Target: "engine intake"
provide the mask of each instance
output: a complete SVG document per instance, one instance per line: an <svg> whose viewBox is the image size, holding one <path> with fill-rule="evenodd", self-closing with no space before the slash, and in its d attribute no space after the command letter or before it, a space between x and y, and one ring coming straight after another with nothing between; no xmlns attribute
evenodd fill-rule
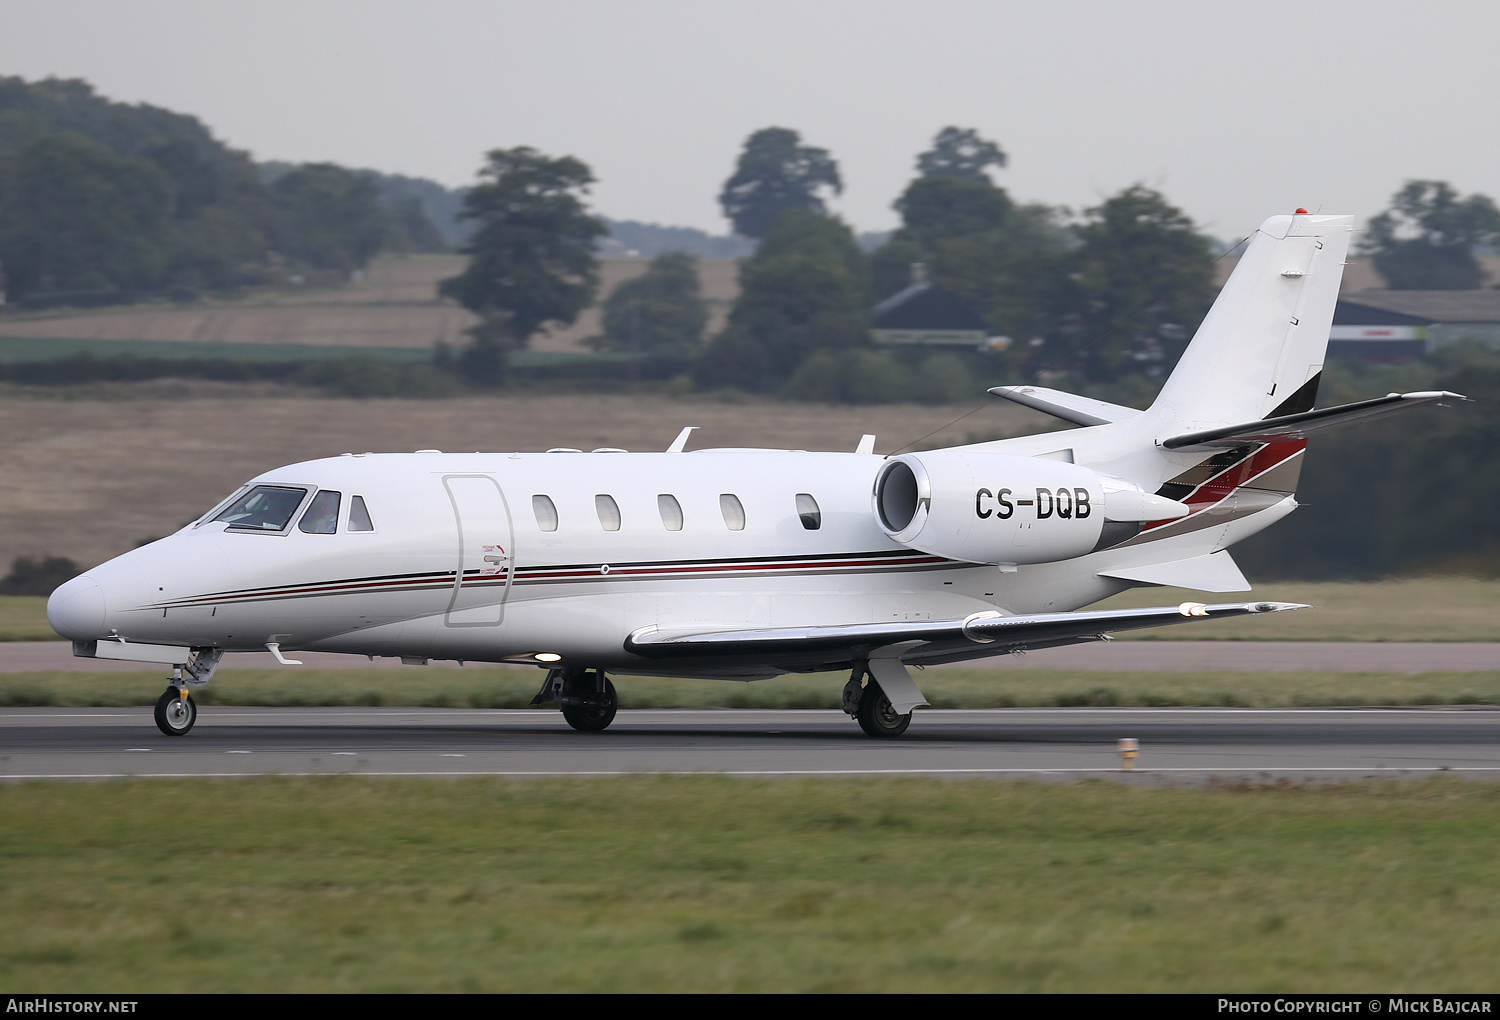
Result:
<svg viewBox="0 0 1500 1020"><path fill-rule="evenodd" d="M876 477L872 505L879 525L894 541L925 552L967 562L1028 564L1052 562L1080 556L1138 532L1139 528L1106 528L1106 524L1172 519L1190 512L1188 506L1145 492L1139 485L1066 462L1008 455L980 453L958 449L904 455L888 460Z"/></svg>

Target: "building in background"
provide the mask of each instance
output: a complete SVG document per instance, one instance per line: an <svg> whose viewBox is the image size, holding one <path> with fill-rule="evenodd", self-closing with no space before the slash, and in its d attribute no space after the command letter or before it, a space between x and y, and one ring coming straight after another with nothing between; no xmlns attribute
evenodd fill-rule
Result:
<svg viewBox="0 0 1500 1020"><path fill-rule="evenodd" d="M989 330L984 320L960 298L950 292L934 286L927 280L921 264L914 264L912 285L872 307L870 315L871 338L877 345L930 346L964 346L973 349L986 343Z"/></svg>
<svg viewBox="0 0 1500 1020"><path fill-rule="evenodd" d="M1500 290L1417 291L1413 290L1366 290L1345 294L1337 304L1330 336L1329 353L1352 355L1373 360L1395 360L1419 356L1439 346L1466 340L1500 350Z"/></svg>

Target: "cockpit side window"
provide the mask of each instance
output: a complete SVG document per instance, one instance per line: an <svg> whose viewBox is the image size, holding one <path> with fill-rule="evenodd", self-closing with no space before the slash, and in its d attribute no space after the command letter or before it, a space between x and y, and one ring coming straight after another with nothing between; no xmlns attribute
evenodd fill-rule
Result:
<svg viewBox="0 0 1500 1020"><path fill-rule="evenodd" d="M332 534L336 533L342 493L330 490L322 490L317 493L302 516L298 524L298 530L310 534Z"/></svg>
<svg viewBox="0 0 1500 1020"><path fill-rule="evenodd" d="M234 501L213 519L219 522L225 522L231 529L267 532L279 532L285 529L306 495L307 490L299 487L257 485Z"/></svg>
<svg viewBox="0 0 1500 1020"><path fill-rule="evenodd" d="M348 528L349 532L373 532L375 529L363 497L355 494L351 499L351 505L349 515Z"/></svg>

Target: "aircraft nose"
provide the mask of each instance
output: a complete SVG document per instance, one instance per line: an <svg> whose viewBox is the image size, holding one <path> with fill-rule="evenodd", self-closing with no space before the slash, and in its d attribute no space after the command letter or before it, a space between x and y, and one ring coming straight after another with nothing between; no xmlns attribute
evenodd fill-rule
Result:
<svg viewBox="0 0 1500 1020"><path fill-rule="evenodd" d="M87 640L102 637L106 614L104 591L91 576L84 574L67 582L55 590L48 600L47 615L49 623L59 635L72 640Z"/></svg>

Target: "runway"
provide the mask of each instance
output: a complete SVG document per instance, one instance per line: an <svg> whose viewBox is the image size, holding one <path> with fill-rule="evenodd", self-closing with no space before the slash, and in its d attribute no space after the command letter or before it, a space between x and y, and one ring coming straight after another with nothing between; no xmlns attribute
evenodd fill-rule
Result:
<svg viewBox="0 0 1500 1020"><path fill-rule="evenodd" d="M1500 709L1044 709L919 711L905 737L873 741L837 711L681 710L623 711L605 734L575 734L555 711L367 708L242 708L211 706L200 710L197 726L187 737L165 738L153 725L150 709L0 709L0 780L353 774L372 776L594 776L713 773L740 776L818 776L907 775L1066 779L1100 776L1160 785L1198 785L1237 781L1335 781L1377 776L1417 776L1443 772L1479 778L1500 778ZM1136 737L1141 745L1135 772L1122 773L1115 745L1121 737Z"/></svg>
<svg viewBox="0 0 1500 1020"><path fill-rule="evenodd" d="M1435 642L1431 643L1214 641L1165 640L1098 642L1034 651L1023 656L1003 655L953 664L962 668L1030 668L1087 671L1403 672L1407 673L1500 671L1500 642ZM0 672L92 672L152 670L152 665L135 662L73 657L69 642L0 642ZM364 668L403 668L399 659L300 651L295 655L310 668L337 669ZM222 668L281 669L268 651L226 654ZM456 662L435 660L426 668L459 668ZM494 663L465 663L464 669L496 668Z"/></svg>

